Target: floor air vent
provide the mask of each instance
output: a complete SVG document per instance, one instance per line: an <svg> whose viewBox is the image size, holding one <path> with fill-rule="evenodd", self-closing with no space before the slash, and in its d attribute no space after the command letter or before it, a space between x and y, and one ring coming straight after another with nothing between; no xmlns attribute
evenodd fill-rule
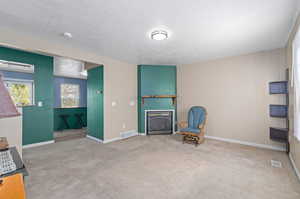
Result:
<svg viewBox="0 0 300 199"><path fill-rule="evenodd" d="M282 168L282 164L281 161L273 160L271 160L271 166L277 168Z"/></svg>

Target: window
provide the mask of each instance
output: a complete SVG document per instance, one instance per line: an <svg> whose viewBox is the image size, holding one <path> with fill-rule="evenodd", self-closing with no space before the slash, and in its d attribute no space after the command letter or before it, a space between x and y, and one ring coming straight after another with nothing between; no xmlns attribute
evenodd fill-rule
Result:
<svg viewBox="0 0 300 199"><path fill-rule="evenodd" d="M79 85L77 84L61 84L61 106L62 108L66 108L79 107L80 101L80 92Z"/></svg>
<svg viewBox="0 0 300 199"><path fill-rule="evenodd" d="M298 140L300 140L300 32L299 30L293 42L293 77L293 81L292 81L294 89L294 133Z"/></svg>
<svg viewBox="0 0 300 199"><path fill-rule="evenodd" d="M34 104L34 84L32 80L26 80L8 79L4 79L4 82L16 106L29 106Z"/></svg>

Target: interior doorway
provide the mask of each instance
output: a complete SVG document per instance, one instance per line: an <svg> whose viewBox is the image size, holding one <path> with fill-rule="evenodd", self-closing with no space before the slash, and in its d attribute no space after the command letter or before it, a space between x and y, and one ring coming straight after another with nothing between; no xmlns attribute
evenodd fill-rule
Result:
<svg viewBox="0 0 300 199"><path fill-rule="evenodd" d="M76 60L62 57L54 57L54 101L54 133L53 135L55 142L64 141L79 138L86 137L87 115L87 73L85 69L85 63L81 61Z"/></svg>

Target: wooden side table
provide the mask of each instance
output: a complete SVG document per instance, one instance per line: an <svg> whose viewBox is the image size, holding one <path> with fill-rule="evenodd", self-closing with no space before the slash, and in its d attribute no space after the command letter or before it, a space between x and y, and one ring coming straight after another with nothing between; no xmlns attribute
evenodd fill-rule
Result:
<svg viewBox="0 0 300 199"><path fill-rule="evenodd" d="M19 173L14 175L1 178L2 182L0 185L0 198L7 199L26 199L24 184L23 179L23 175Z"/></svg>

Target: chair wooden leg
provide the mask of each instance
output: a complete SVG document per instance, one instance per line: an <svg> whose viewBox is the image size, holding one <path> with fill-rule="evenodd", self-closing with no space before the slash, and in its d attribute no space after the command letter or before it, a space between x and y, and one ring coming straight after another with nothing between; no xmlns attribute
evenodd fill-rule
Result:
<svg viewBox="0 0 300 199"><path fill-rule="evenodd" d="M199 136L195 137L195 146L197 147L199 144L199 137L197 137Z"/></svg>
<svg viewBox="0 0 300 199"><path fill-rule="evenodd" d="M204 141L204 136L199 136L198 139L199 137L198 142L198 144L202 144Z"/></svg>

